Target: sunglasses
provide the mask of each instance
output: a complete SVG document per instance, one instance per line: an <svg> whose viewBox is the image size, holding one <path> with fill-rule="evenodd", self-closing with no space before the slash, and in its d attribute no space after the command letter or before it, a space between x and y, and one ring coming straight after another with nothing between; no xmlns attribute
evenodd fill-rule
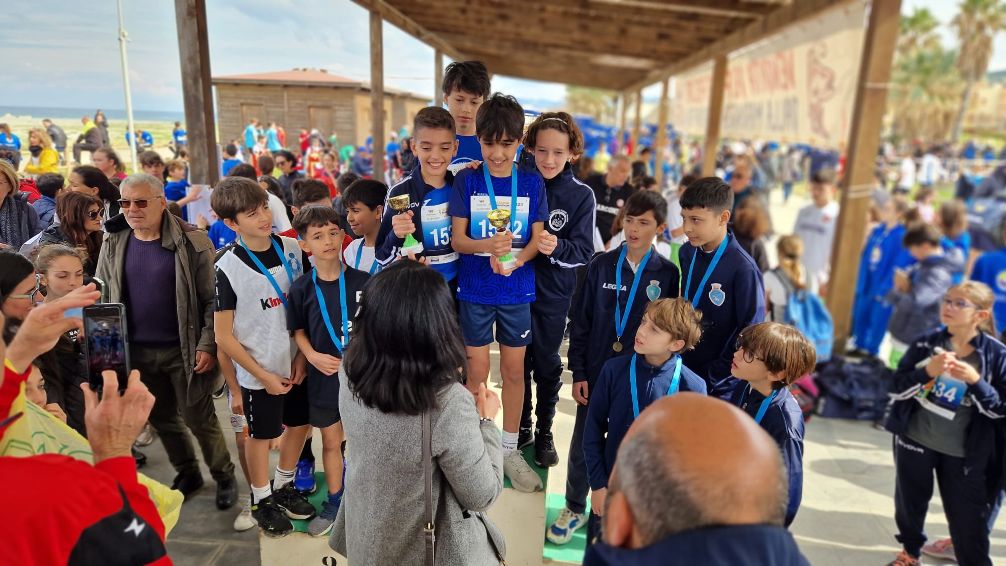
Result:
<svg viewBox="0 0 1006 566"><path fill-rule="evenodd" d="M127 209L134 205L141 209L147 208L151 199L139 199L131 200L125 199L121 199L117 201L121 209ZM162 198L164 197L157 196L153 198Z"/></svg>
<svg viewBox="0 0 1006 566"><path fill-rule="evenodd" d="M99 210L93 210L87 212L87 218L91 220L94 220L98 218L103 217L104 213L103 211ZM120 205L121 203L123 201L120 201Z"/></svg>
<svg viewBox="0 0 1006 566"><path fill-rule="evenodd" d="M41 275L36 273L35 278L35 286L32 291L26 294L11 294L6 297L9 299L22 299L33 300L36 295L40 292L41 288Z"/></svg>

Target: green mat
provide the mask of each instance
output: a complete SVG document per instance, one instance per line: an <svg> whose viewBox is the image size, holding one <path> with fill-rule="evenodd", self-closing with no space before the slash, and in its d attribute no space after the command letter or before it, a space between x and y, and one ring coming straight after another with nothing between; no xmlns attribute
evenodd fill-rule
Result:
<svg viewBox="0 0 1006 566"><path fill-rule="evenodd" d="M553 561L577 564L581 564L585 553L587 528L585 523L582 528L576 531L571 541L564 545L555 545L546 539L543 554L545 558ZM546 521L546 529L556 520L566 503L564 494L548 493L546 503L547 508ZM587 512L589 513L589 498L588 500Z"/></svg>
<svg viewBox="0 0 1006 566"><path fill-rule="evenodd" d="M320 512L323 501L327 499L327 487L324 472L316 471L315 477L317 488L314 494L308 496L308 501L315 507L316 512ZM295 532L299 532L308 533L307 527L310 521L308 520L290 520L294 528Z"/></svg>

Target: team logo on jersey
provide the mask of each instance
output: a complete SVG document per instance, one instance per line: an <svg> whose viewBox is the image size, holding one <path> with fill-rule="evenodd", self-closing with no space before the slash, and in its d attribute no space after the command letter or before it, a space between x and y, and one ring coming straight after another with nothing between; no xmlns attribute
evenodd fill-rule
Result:
<svg viewBox="0 0 1006 566"><path fill-rule="evenodd" d="M301 261L297 258L295 253L292 252L288 254L288 260L292 270L295 272L299 272L302 271Z"/></svg>
<svg viewBox="0 0 1006 566"><path fill-rule="evenodd" d="M658 280L650 280L649 284L646 289L646 294L648 298L651 302L657 300L660 296L661 290L660 285Z"/></svg>
<svg viewBox="0 0 1006 566"><path fill-rule="evenodd" d="M997 288L1001 291L1006 292L1006 270L1004 270L999 272L996 278L996 284Z"/></svg>
<svg viewBox="0 0 1006 566"><path fill-rule="evenodd" d="M714 306L722 306L726 300L726 296L725 292L721 288L723 284L715 283L711 284L711 289L707 296Z"/></svg>
<svg viewBox="0 0 1006 566"><path fill-rule="evenodd" d="M624 204L625 201L622 199L618 199L615 204L617 208L622 208Z"/></svg>
<svg viewBox="0 0 1006 566"><path fill-rule="evenodd" d="M870 264L876 266L874 265L878 264L882 257L882 251L879 246L875 246L872 250L870 258Z"/></svg>
<svg viewBox="0 0 1006 566"><path fill-rule="evenodd" d="M550 229L555 232L559 231L565 226L568 221L568 214L565 210L557 209L550 212L548 223Z"/></svg>

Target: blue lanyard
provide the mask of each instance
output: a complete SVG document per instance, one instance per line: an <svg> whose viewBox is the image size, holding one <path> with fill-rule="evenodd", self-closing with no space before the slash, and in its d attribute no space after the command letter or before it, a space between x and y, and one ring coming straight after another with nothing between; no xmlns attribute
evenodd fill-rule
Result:
<svg viewBox="0 0 1006 566"><path fill-rule="evenodd" d="M640 412L637 387L636 368L637 354L634 353L630 362L630 387L634 419L638 417ZM682 364L682 360L680 356L676 356L675 367L671 381L666 394L668 396L678 392L679 388Z"/></svg>
<svg viewBox="0 0 1006 566"><path fill-rule="evenodd" d="M756 423L760 424L773 400L780 391L776 389L766 398L762 401L754 418ZM747 387L747 391L745 395L745 399L750 396L751 388L750 383Z"/></svg>
<svg viewBox="0 0 1006 566"><path fill-rule="evenodd" d="M701 298L702 292L708 280L721 258L727 246L729 236L726 236L718 247L699 284L694 297L689 298L691 291L691 284L694 266L697 261L701 248L697 248L690 264L686 284L684 296L685 300L691 300L693 308L697 308Z"/></svg>
<svg viewBox="0 0 1006 566"><path fill-rule="evenodd" d="M356 253L355 264L354 268L359 270L362 257L362 253L365 242L361 241ZM369 272L370 275L374 275L377 264L376 257L371 264Z"/></svg>
<svg viewBox="0 0 1006 566"><path fill-rule="evenodd" d="M325 298L318 284L317 275L317 269L313 270L312 275L312 279L315 287L315 291L324 323L331 339L336 348L342 353L349 342L348 313L348 307L346 295L346 287L345 282L346 274L344 266L340 268L339 284L340 302L342 321L342 339L338 340L333 326L330 317Z"/></svg>
<svg viewBox="0 0 1006 566"><path fill-rule="evenodd" d="M245 244L241 238L237 241L245 250L257 268L268 280L274 289L285 308L287 307L287 301L286 296L276 280L270 272L251 250ZM282 250L276 241L270 237L272 245L285 269L290 284L292 285L294 278L293 271Z"/></svg>
<svg viewBox="0 0 1006 566"><path fill-rule="evenodd" d="M616 266L615 288L616 294L615 317L615 325L616 335L619 343L627 325L632 306L643 272L652 253L653 249L652 246L643 258L636 270L626 304L626 308L623 316L618 298L621 287L621 278L623 266L627 255L627 245L622 244L618 260Z"/></svg>
<svg viewBox="0 0 1006 566"><path fill-rule="evenodd" d="M511 218L511 227L517 212L517 171L516 164L512 165L511 180L511 204L510 208ZM482 167L484 175L485 182L490 200L490 205L493 210L498 210L496 197L491 177L487 165L484 163Z"/></svg>

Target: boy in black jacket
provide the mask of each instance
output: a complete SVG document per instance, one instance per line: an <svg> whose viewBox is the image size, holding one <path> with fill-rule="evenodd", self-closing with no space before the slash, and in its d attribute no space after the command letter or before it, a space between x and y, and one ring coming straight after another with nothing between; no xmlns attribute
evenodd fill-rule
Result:
<svg viewBox="0 0 1006 566"><path fill-rule="evenodd" d="M679 271L671 262L653 251L653 241L666 227L667 202L660 194L639 190L625 202L625 242L618 248L597 256L589 263L582 291L575 306L568 357L573 377L573 396L578 404L575 424L569 450L565 508L547 531L547 539L556 544L565 544L571 540L574 532L586 523L585 509L589 487L582 443L589 394L605 362L616 356L632 354L633 340L647 304L660 298L678 297Z"/></svg>
<svg viewBox="0 0 1006 566"><path fill-rule="evenodd" d="M522 447L534 443L535 462L542 467L556 466L558 461L551 430L561 385L562 366L559 349L563 339L571 298L576 285L575 268L586 265L592 253L595 206L593 191L573 176L571 164L583 151L583 136L570 115L562 111L540 114L529 127L524 140L524 154L545 180L546 194L549 212L545 228L538 242L539 255L534 259L536 282L536 300L531 305L532 333L534 339L526 351L524 366L524 400L518 445ZM532 435L532 417L531 388L532 373L537 384L535 413L537 428Z"/></svg>

